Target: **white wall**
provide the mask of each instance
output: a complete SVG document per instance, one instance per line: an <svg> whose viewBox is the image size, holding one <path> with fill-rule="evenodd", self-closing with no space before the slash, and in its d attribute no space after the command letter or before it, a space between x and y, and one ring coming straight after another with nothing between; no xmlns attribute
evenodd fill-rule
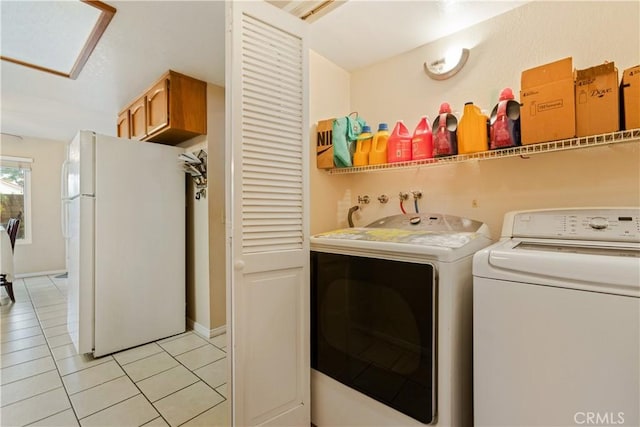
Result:
<svg viewBox="0 0 640 427"><path fill-rule="evenodd" d="M33 158L31 177L31 203L32 239L31 243L23 243L17 242L14 254L14 274L29 274L42 272L65 271L65 243L62 236L61 227L60 177L62 164L66 157L66 142L40 139L28 137L19 138L2 135L0 142L0 155Z"/></svg>
<svg viewBox="0 0 640 427"><path fill-rule="evenodd" d="M392 123L402 118L411 130L424 113L433 119L441 102L450 102L455 110L461 111L465 101L472 101L486 110L493 108L501 88L508 86L518 92L521 71L568 56L574 57L574 68L585 68L613 59L620 70L640 63L640 39L637 35L640 12L639 2L582 2L532 2L522 7L450 36L351 74L351 107L375 127L381 121ZM355 215L356 223L363 225L383 216L399 213L397 192L421 189L425 197L420 203L422 211L439 212L471 217L488 223L494 237L498 236L504 212L516 209L569 206L640 205L639 146L635 143L539 155L527 159L511 158L416 169L346 175L346 184L339 175L313 180L313 223L318 231L342 227L341 219L347 216L343 197L350 191L352 205L359 195L368 194L374 201ZM430 80L423 71L423 61L438 57L449 45L472 47L468 63L460 73L449 80L441 82ZM392 198L388 205L382 207L375 199L383 192ZM326 220L335 218L335 211L340 211L332 224ZM412 211L412 204L406 203L408 211ZM343 114L342 110L336 109L333 114ZM326 216L321 223L317 215ZM329 79L323 87L331 87ZM477 207L471 207L475 199Z"/></svg>

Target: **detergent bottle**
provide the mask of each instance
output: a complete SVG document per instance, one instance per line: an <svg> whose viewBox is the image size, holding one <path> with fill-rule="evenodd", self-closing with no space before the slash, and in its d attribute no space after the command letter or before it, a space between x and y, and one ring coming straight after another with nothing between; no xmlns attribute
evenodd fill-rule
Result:
<svg viewBox="0 0 640 427"><path fill-rule="evenodd" d="M378 131L374 134L373 139L372 146L369 158L369 165L381 164L385 164L387 161L387 147L388 139L390 135L387 123L379 123Z"/></svg>
<svg viewBox="0 0 640 427"><path fill-rule="evenodd" d="M412 160L419 160L431 158L433 157L433 138L431 128L427 116L423 116L420 120L414 132L411 142L412 148Z"/></svg>
<svg viewBox="0 0 640 427"><path fill-rule="evenodd" d="M402 120L398 120L388 140L387 159L388 163L411 161L411 135Z"/></svg>
<svg viewBox="0 0 640 427"><path fill-rule="evenodd" d="M467 102L464 107L463 114L460 121L457 132L458 140L458 154L466 154L485 151L488 151L488 137L487 132L488 118L482 113L480 109L471 102Z"/></svg>
<svg viewBox="0 0 640 427"><path fill-rule="evenodd" d="M458 122L456 117L451 113L451 109L449 103L442 103L440 107L439 114L434 121L433 126L433 157L441 157L455 155L457 154L457 130Z"/></svg>
<svg viewBox="0 0 640 427"><path fill-rule="evenodd" d="M521 145L520 134L520 104L514 100L513 91L509 88L504 88L500 94L499 101L492 111L490 118L490 149L495 149L511 147Z"/></svg>
<svg viewBox="0 0 640 427"><path fill-rule="evenodd" d="M373 137L371 131L370 126L364 125L360 134L357 138L356 149L353 156L353 166L365 166L369 164L369 158L372 145Z"/></svg>

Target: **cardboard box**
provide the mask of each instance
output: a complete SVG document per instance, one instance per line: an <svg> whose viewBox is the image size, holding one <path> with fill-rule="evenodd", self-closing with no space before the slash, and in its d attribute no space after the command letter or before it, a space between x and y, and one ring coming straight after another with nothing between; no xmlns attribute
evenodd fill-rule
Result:
<svg viewBox="0 0 640 427"><path fill-rule="evenodd" d="M640 65L624 70L622 81L620 85L620 101L621 109L620 113L621 121L621 129L627 130L640 128Z"/></svg>
<svg viewBox="0 0 640 427"><path fill-rule="evenodd" d="M522 72L520 98L522 104L521 113L521 134L522 144L531 144L575 137L575 97L572 58L569 57L558 61L527 70Z"/></svg>
<svg viewBox="0 0 640 427"><path fill-rule="evenodd" d="M316 128L317 134L317 168L322 169L330 169L334 167L333 152L332 133L333 123L335 119L330 119L326 120L318 121Z"/></svg>
<svg viewBox="0 0 640 427"><path fill-rule="evenodd" d="M576 70L575 94L576 102L576 130L577 136L589 136L619 131L619 105L618 72L613 62L609 62L583 70Z"/></svg>

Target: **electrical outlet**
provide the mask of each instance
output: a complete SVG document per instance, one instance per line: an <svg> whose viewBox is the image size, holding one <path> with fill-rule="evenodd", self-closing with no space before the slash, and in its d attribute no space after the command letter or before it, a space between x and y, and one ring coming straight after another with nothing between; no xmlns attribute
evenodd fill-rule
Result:
<svg viewBox="0 0 640 427"><path fill-rule="evenodd" d="M471 203L472 208L478 208L478 201L477 199L473 199Z"/></svg>

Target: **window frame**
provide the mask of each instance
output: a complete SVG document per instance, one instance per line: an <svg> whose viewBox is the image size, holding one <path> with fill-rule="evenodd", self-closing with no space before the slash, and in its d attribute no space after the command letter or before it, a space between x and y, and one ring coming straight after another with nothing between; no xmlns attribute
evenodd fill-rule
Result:
<svg viewBox="0 0 640 427"><path fill-rule="evenodd" d="M5 156L0 156L0 167L7 167L22 169L24 175L23 196L23 204L24 210L23 214L24 232L24 237L16 239L16 245L32 244L32 214L31 191L32 171L31 164L34 162L32 158Z"/></svg>

